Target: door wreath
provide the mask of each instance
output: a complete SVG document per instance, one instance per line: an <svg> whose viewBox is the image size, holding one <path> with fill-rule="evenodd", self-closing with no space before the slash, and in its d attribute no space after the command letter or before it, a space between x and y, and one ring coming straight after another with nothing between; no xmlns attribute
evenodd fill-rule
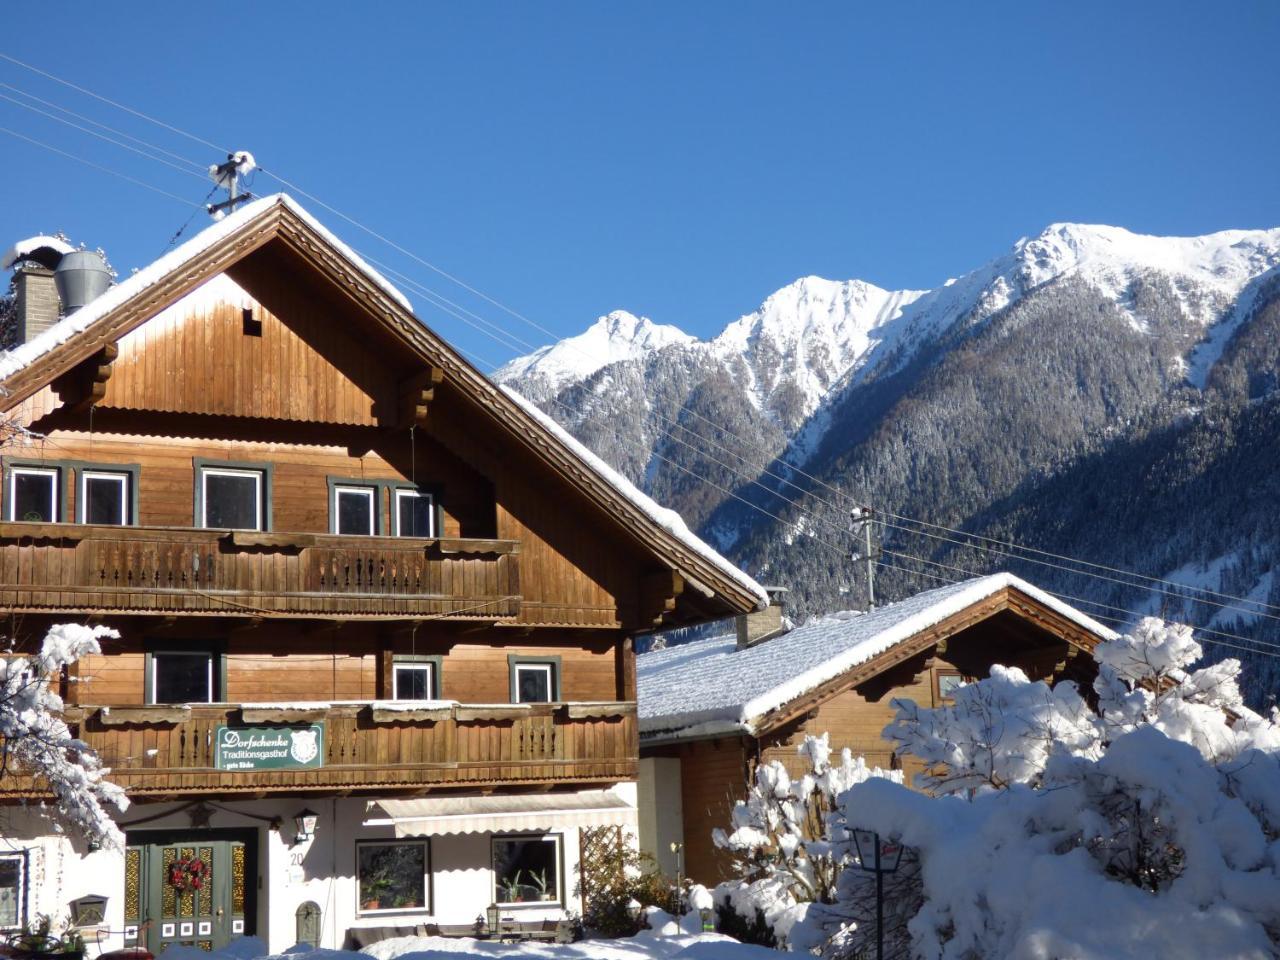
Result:
<svg viewBox="0 0 1280 960"><path fill-rule="evenodd" d="M199 857L177 859L170 867L169 878L170 885L181 894L202 889L209 877L210 869L207 863Z"/></svg>

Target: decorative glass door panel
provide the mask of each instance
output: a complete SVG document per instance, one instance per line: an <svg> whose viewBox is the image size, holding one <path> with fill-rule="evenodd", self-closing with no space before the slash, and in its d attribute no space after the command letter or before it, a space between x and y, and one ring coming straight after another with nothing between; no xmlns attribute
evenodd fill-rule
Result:
<svg viewBox="0 0 1280 960"><path fill-rule="evenodd" d="M210 951L220 949L232 939L247 933L246 909L252 899L248 885L250 852L243 840L213 839L220 831L212 831L182 839L166 839L140 845L132 835L126 860L126 944L144 946L157 956L174 943Z"/></svg>

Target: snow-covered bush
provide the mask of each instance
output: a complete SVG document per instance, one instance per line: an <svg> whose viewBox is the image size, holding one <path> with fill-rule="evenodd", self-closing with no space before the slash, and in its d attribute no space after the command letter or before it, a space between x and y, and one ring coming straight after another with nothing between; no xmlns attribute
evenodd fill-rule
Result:
<svg viewBox="0 0 1280 960"><path fill-rule="evenodd" d="M953 705L927 710L902 701L886 735L931 766L921 783L942 796L931 797L882 780L857 784L839 799L850 825L898 838L918 854L922 905L909 924L912 953L924 958L1026 957L1030 958L1273 957L1280 946L1280 730L1275 712L1268 718L1244 708L1238 685L1239 663L1230 660L1192 671L1202 654L1189 629L1147 618L1129 635L1097 646L1096 712L1069 682L1052 689L1012 668L994 668L989 678L956 690Z"/></svg>
<svg viewBox="0 0 1280 960"><path fill-rule="evenodd" d="M123 836L106 809L111 806L123 811L128 805L123 789L105 779L110 770L104 768L95 752L85 742L73 737L60 715L64 705L55 688L64 668L81 657L100 652L99 638L120 636L114 629L73 624L51 626L38 655L0 657L0 776L17 775L33 777L38 785L45 785L53 793L55 827L69 827L86 840L112 850L123 848Z"/></svg>
<svg viewBox="0 0 1280 960"><path fill-rule="evenodd" d="M825 733L820 737L807 736L796 750L805 760L806 773L794 780L779 760L758 766L746 799L736 803L731 815L731 831L714 830L713 842L733 855L736 878L717 887L714 895L719 909L737 914L743 931L758 930L752 938L785 944L792 941L792 928L805 917L812 903L834 903L842 870L849 857L837 799L855 784L876 776L901 783L902 772L869 768L862 757L854 758L848 748L841 752L838 763L832 763L829 737Z"/></svg>

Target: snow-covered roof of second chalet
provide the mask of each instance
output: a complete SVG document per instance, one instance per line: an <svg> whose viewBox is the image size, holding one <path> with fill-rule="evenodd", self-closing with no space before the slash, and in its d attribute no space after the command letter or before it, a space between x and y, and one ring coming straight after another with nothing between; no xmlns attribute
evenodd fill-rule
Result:
<svg viewBox="0 0 1280 960"><path fill-rule="evenodd" d="M256 198L110 289L97 298L27 342L0 355L0 381L5 380L81 332L113 310L166 278L221 240L227 238L275 204L282 204L303 220L363 274L412 314L412 303L396 287L288 195L282 193ZM598 475L649 519L754 596L762 608L768 601L766 591L751 577L694 534L677 513L656 503L622 475L613 470L535 405L507 388L498 388L569 450L584 466ZM54 238L33 238L23 249L40 240L62 243Z"/></svg>
<svg viewBox="0 0 1280 960"><path fill-rule="evenodd" d="M690 738L753 730L753 722L768 712L782 706L903 641L1003 589L1013 587L1102 638L1115 637L1114 632L1073 607L1009 573L998 573L930 590L867 613L844 612L813 618L778 638L738 651L735 634L721 635L640 655L637 661L638 705L640 733L649 738Z"/></svg>

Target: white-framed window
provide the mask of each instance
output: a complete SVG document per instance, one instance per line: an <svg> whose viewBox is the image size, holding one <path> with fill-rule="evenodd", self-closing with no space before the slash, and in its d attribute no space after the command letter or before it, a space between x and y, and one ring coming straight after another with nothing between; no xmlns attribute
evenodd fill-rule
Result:
<svg viewBox="0 0 1280 960"><path fill-rule="evenodd" d="M395 535L401 537L414 537L431 538L436 536L434 502L432 494L419 490L407 488L399 488L394 491L394 507Z"/></svg>
<svg viewBox="0 0 1280 960"><path fill-rule="evenodd" d="M26 922L27 874L27 856L25 851L0 853L0 930L12 930L24 927Z"/></svg>
<svg viewBox="0 0 1280 960"><path fill-rule="evenodd" d="M58 468L14 466L9 469L7 497L7 520L23 522L55 522L59 521L60 503L59 489L62 474Z"/></svg>
<svg viewBox="0 0 1280 960"><path fill-rule="evenodd" d="M393 700L430 700L437 698L437 683L436 664L431 661L407 661L393 663Z"/></svg>
<svg viewBox="0 0 1280 960"><path fill-rule="evenodd" d="M334 534L372 536L377 530L378 491L376 487L349 485L334 485L332 510Z"/></svg>
<svg viewBox="0 0 1280 960"><path fill-rule="evenodd" d="M357 911L362 915L399 911L430 912L430 856L428 840L358 841L356 847Z"/></svg>
<svg viewBox="0 0 1280 960"><path fill-rule="evenodd" d="M205 466L200 469L201 516L200 526L213 529L264 530L264 513L265 478L263 470Z"/></svg>
<svg viewBox="0 0 1280 960"><path fill-rule="evenodd" d="M219 700L218 681L214 653L206 651L154 652L150 654L150 677L149 702L155 704L212 703Z"/></svg>
<svg viewBox="0 0 1280 960"><path fill-rule="evenodd" d="M107 525L129 525L131 521L131 475L126 472L84 469L80 473L79 495L80 508L79 512L83 523Z"/></svg>
<svg viewBox="0 0 1280 960"><path fill-rule="evenodd" d="M562 899L562 837L558 834L539 835L501 835L493 837L491 846L494 881L494 902L503 906L558 905Z"/></svg>
<svg viewBox="0 0 1280 960"><path fill-rule="evenodd" d="M530 662L526 663L516 662L512 668L513 701L519 703L546 703L556 700L556 664L549 662Z"/></svg>

